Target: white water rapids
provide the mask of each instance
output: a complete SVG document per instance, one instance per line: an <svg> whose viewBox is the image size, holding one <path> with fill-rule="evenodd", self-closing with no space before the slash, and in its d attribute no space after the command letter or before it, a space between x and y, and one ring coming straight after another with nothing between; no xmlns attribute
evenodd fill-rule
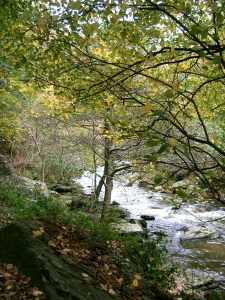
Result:
<svg viewBox="0 0 225 300"><path fill-rule="evenodd" d="M193 201L185 202L181 200L172 200L171 195L159 192L147 191L135 184L131 186L126 186L126 182L124 182L124 177L121 177L122 180L114 180L114 184L112 194L112 201L116 201L123 208L129 211L132 219L140 219L141 215L155 216L155 220L146 222L151 236L161 231L164 232L168 240L167 247L169 253L177 258L187 268L195 271L195 274L206 277L211 275L215 279L225 282L225 233L224 229L225 225L225 207L216 207L215 205L207 203L198 203ZM186 241L182 244L182 240L186 230L196 226L214 232L208 239ZM76 181L80 183L87 194L93 193L93 187L94 175L89 172L84 172L82 177ZM98 168L98 173L102 174L102 168ZM180 208L176 210L175 206L179 204Z"/></svg>

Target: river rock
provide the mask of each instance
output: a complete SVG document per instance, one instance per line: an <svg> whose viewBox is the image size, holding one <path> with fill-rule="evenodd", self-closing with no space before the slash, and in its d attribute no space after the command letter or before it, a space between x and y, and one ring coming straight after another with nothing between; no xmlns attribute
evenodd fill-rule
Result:
<svg viewBox="0 0 225 300"><path fill-rule="evenodd" d="M174 175L174 179L176 182L184 180L189 174L189 171L185 170L181 170L179 171Z"/></svg>
<svg viewBox="0 0 225 300"><path fill-rule="evenodd" d="M119 231L125 233L141 233L141 234L143 233L143 229L141 225L139 224L133 224L125 221L117 224L112 224L113 227Z"/></svg>
<svg viewBox="0 0 225 300"><path fill-rule="evenodd" d="M140 218L147 221L151 221L156 219L155 218L154 216L144 215L139 216L142 217Z"/></svg>
<svg viewBox="0 0 225 300"><path fill-rule="evenodd" d="M60 198L60 194L55 191L51 190L49 192L49 198L52 200L58 200Z"/></svg>
<svg viewBox="0 0 225 300"><path fill-rule="evenodd" d="M142 219L138 221L140 222L140 223L143 228L147 228L147 224L146 220Z"/></svg>
<svg viewBox="0 0 225 300"><path fill-rule="evenodd" d="M141 219L131 219L130 218L129 223L133 224L137 224L142 226L142 228L146 229L147 227L147 222L145 220Z"/></svg>
<svg viewBox="0 0 225 300"><path fill-rule="evenodd" d="M68 186L60 185L62 184L58 184L54 187L54 191L56 191L58 193L71 193L73 190L73 188Z"/></svg>
<svg viewBox="0 0 225 300"><path fill-rule="evenodd" d="M187 187L189 185L189 181L187 180L182 180L175 182L172 186L173 190L174 189L182 187Z"/></svg>
<svg viewBox="0 0 225 300"><path fill-rule="evenodd" d="M120 204L116 201L114 201L110 204L113 206L119 206Z"/></svg>
<svg viewBox="0 0 225 300"><path fill-rule="evenodd" d="M161 186L155 186L154 189L155 191L159 191L160 192L164 191L163 187Z"/></svg>
<svg viewBox="0 0 225 300"><path fill-rule="evenodd" d="M69 206L72 204L73 200L74 200L72 195L71 194L67 194L63 195L65 194L60 194L60 198L59 196L58 200L63 202L64 203Z"/></svg>
<svg viewBox="0 0 225 300"><path fill-rule="evenodd" d="M7 161L3 155L0 155L0 176L9 175L13 174L12 173L11 167L9 163Z"/></svg>
<svg viewBox="0 0 225 300"><path fill-rule="evenodd" d="M218 237L218 235L215 230L201 226L193 226L193 227L186 230L182 239L183 240L190 240L199 239L214 238Z"/></svg>

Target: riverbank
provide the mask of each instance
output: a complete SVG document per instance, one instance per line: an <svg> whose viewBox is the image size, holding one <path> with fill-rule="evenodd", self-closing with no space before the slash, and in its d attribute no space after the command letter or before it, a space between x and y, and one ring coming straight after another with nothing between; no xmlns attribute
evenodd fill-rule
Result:
<svg viewBox="0 0 225 300"><path fill-rule="evenodd" d="M32 193L19 187L1 185L0 202L1 215L6 215L10 218L2 221L3 226L0 231L0 252L1 262L11 266L7 275L10 280L5 280L5 274L0 274L3 280L2 287L6 298L12 295L12 299L20 299L20 289L27 287L19 285L10 270L14 272L17 268L32 279L33 284L39 288L40 299L68 299L70 293L71 299L147 299L151 300L164 299L175 299L167 290L173 285L176 268L166 263L166 256L163 248L157 243L132 234L122 234L108 223L115 219L99 221L97 216L84 206L80 209L64 203L62 199L53 200L38 193ZM87 288L82 290L71 288L79 283L80 279ZM90 203L90 198L80 194L80 201L86 202L87 207ZM59 298L59 293L67 295ZM4 270L4 265L1 265L0 270ZM54 275L58 273L56 281ZM69 277L68 281L62 279ZM88 293L85 297L85 289ZM72 192L77 195L76 191ZM101 298L97 296L101 294Z"/></svg>

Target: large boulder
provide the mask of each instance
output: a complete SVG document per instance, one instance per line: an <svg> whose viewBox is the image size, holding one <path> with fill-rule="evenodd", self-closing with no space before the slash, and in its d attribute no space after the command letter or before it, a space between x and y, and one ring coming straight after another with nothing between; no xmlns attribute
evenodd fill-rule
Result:
<svg viewBox="0 0 225 300"><path fill-rule="evenodd" d="M93 285L87 282L82 274L87 272L83 268L71 265L56 255L54 251L48 246L49 237L46 233L42 233L40 236L36 236L34 232L40 232L40 229L44 227L43 223L36 221L28 221L24 222L11 224L0 230L0 261L6 263L11 263L19 268L25 275L29 276L37 287L45 293L47 299L51 300L55 300L59 299L64 300L105 300L116 299L104 291L97 288ZM92 278L91 274L87 275ZM93 276L93 281L95 280Z"/></svg>
<svg viewBox="0 0 225 300"><path fill-rule="evenodd" d="M10 165L4 157L3 155L0 155L0 176L1 182L8 184L12 184L12 185L21 187L29 191L33 192L36 190L43 194L43 195L47 197L49 196L49 192L46 184L40 181L29 179L31 178L21 177L23 176L18 176L12 173L12 170Z"/></svg>
<svg viewBox="0 0 225 300"><path fill-rule="evenodd" d="M201 226L194 226L190 228L189 228L186 230L182 239L183 240L188 240L201 239L216 238L219 236L215 230L213 229Z"/></svg>
<svg viewBox="0 0 225 300"><path fill-rule="evenodd" d="M57 193L61 193L63 194L65 193L69 193L73 192L73 188L70 186L65 186L61 184L57 184L54 188L54 192L55 190Z"/></svg>
<svg viewBox="0 0 225 300"><path fill-rule="evenodd" d="M141 215L141 217L140 215L141 219L148 221L152 221L155 220L155 216L145 215Z"/></svg>
<svg viewBox="0 0 225 300"><path fill-rule="evenodd" d="M187 180L182 180L175 182L172 186L173 189L180 188L185 188L191 183Z"/></svg>
<svg viewBox="0 0 225 300"><path fill-rule="evenodd" d="M123 222L122 219L120 223L117 223L111 225L117 230L123 233L135 233L142 234L144 233L143 228L140 224L136 223L130 223L124 220Z"/></svg>
<svg viewBox="0 0 225 300"><path fill-rule="evenodd" d="M12 170L10 165L7 161L3 155L0 155L0 176L9 175L13 174L12 173Z"/></svg>
<svg viewBox="0 0 225 300"><path fill-rule="evenodd" d="M47 197L49 196L49 192L46 184L43 182L20 176L14 175L10 175L12 176L4 176L4 180L3 178L4 183L7 183L12 184L15 186L21 187L28 191L35 192L33 191L37 191L43 194L43 195Z"/></svg>

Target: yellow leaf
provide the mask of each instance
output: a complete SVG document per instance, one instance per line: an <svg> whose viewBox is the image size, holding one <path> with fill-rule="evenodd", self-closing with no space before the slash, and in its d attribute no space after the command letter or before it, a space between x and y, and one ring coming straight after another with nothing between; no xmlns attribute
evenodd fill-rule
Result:
<svg viewBox="0 0 225 300"><path fill-rule="evenodd" d="M177 3L176 8L180 13L183 9L183 8L182 4L178 4Z"/></svg>
<svg viewBox="0 0 225 300"><path fill-rule="evenodd" d="M160 44L161 47L163 48L165 45L165 43L163 39L161 39Z"/></svg>
<svg viewBox="0 0 225 300"><path fill-rule="evenodd" d="M179 82L175 82L173 85L173 89L178 92L180 89Z"/></svg>
<svg viewBox="0 0 225 300"><path fill-rule="evenodd" d="M149 102L147 102L144 107L144 112L147 113L151 111L152 109L152 104Z"/></svg>
<svg viewBox="0 0 225 300"><path fill-rule="evenodd" d="M136 288L137 286L138 288L139 283L137 279L134 279L132 283L132 286Z"/></svg>
<svg viewBox="0 0 225 300"><path fill-rule="evenodd" d="M173 138L169 138L168 141L169 144L174 147L177 145L177 139Z"/></svg>
<svg viewBox="0 0 225 300"><path fill-rule="evenodd" d="M57 238L57 240L62 240L63 236L62 238L62 235L58 235Z"/></svg>
<svg viewBox="0 0 225 300"><path fill-rule="evenodd" d="M42 235L43 233L43 231L39 230L35 231L33 231L32 234L33 237L37 237Z"/></svg>
<svg viewBox="0 0 225 300"><path fill-rule="evenodd" d="M134 279L141 280L141 276L138 274L137 273L134 277L136 278Z"/></svg>
<svg viewBox="0 0 225 300"><path fill-rule="evenodd" d="M13 276L9 273L3 273L3 277L11 277Z"/></svg>
<svg viewBox="0 0 225 300"><path fill-rule="evenodd" d="M7 285L11 285L11 286L15 284L16 282L16 280L8 280L4 283Z"/></svg>
<svg viewBox="0 0 225 300"><path fill-rule="evenodd" d="M155 85L150 89L154 92L158 92L158 87L159 86Z"/></svg>
<svg viewBox="0 0 225 300"><path fill-rule="evenodd" d="M8 269L6 270L11 270L15 267L11 264L7 264L6 268Z"/></svg>
<svg viewBox="0 0 225 300"><path fill-rule="evenodd" d="M42 227L39 228L41 229L34 231L32 231L32 236L35 237L41 236L44 232L44 228Z"/></svg>
<svg viewBox="0 0 225 300"><path fill-rule="evenodd" d="M109 265L105 264L104 266L104 270L107 271L109 271L110 268Z"/></svg>
<svg viewBox="0 0 225 300"><path fill-rule="evenodd" d="M5 288L8 290L12 289L14 287L11 285L9 285Z"/></svg>

